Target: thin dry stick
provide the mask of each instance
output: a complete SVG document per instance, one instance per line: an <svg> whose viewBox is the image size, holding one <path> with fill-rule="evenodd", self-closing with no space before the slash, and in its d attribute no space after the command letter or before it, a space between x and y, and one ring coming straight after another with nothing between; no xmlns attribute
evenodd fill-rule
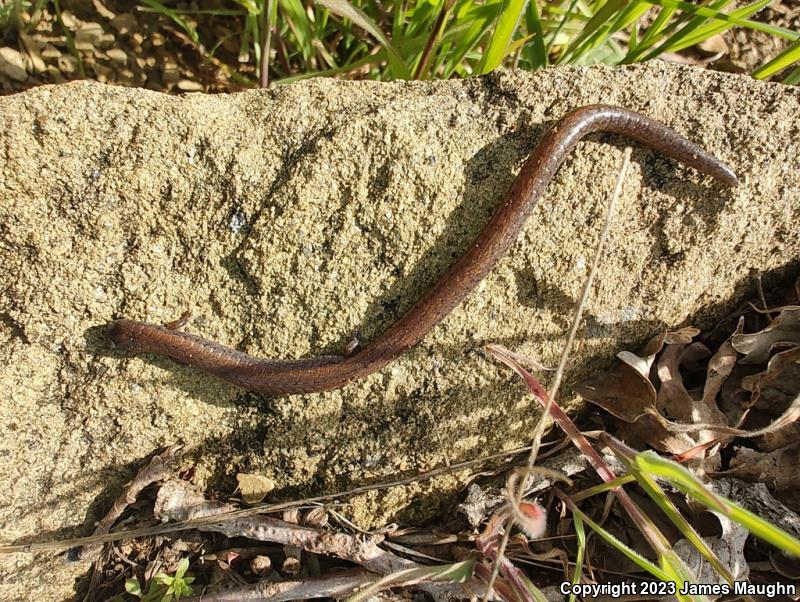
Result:
<svg viewBox="0 0 800 602"><path fill-rule="evenodd" d="M764 311L769 319L772 320L773 316L768 305L764 294L761 275L756 276L756 286L759 297L763 307Z"/></svg>
<svg viewBox="0 0 800 602"><path fill-rule="evenodd" d="M140 469L132 481L126 485L122 492L110 509L96 527L94 535L107 534L127 507L135 502L140 492L146 487L155 482L167 480L173 476L175 464L180 461L187 450L181 445L172 445L162 453L153 457L148 464ZM99 555L102 547L98 544L85 546L80 552L78 556L80 561L95 560Z"/></svg>
<svg viewBox="0 0 800 602"><path fill-rule="evenodd" d="M239 537L291 546L316 554L336 557L360 565L365 569L381 575L389 575L411 569L418 569L424 566L414 561L397 555L381 547L383 535L364 536L330 531L320 528L304 526L268 517L258 516L238 520L207 524L201 530L218 532L231 539ZM159 491L153 514L160 520L182 520L199 516L213 519L231 508L230 504L207 500L189 482L176 480L164 483ZM465 588L481 591L482 583L474 580L464 584L445 582L420 582L419 587L435 596L440 593L459 598L465 597Z"/></svg>
<svg viewBox="0 0 800 602"><path fill-rule="evenodd" d="M263 602L267 600L271 602L279 602L317 598L334 598L339 599L350 595L358 589L375 581L380 578L377 574L361 569L342 571L321 577L308 577L298 580L290 580L279 582L263 580L253 584L186 599L185 602Z"/></svg>
<svg viewBox="0 0 800 602"><path fill-rule="evenodd" d="M268 0L262 6L262 35L263 39L261 51L260 78L260 87L265 88L269 87L269 71L271 47L272 28L269 16L272 6L270 5L277 0Z"/></svg>
<svg viewBox="0 0 800 602"><path fill-rule="evenodd" d="M528 467L532 467L536 460L547 419L557 392L563 378L563 374L569 357L569 352L581 321L582 316L609 232L611 223L632 152L631 147L626 147L624 151L616 182L614 191L609 201L604 224L589 273L584 283L582 293L574 314L572 325L550 388L545 406L536 427L527 463ZM483 602L487 602L499 572L503 556L509 540L511 530L510 525L504 531L497 553L497 560L494 565ZM528 479L520 479L515 501L517 506L523 498Z"/></svg>
<svg viewBox="0 0 800 602"><path fill-rule="evenodd" d="M412 79L418 80L422 78L434 47L441 35L448 16L456 0L446 0L443 4L440 12L434 25Z"/></svg>
<svg viewBox="0 0 800 602"><path fill-rule="evenodd" d="M319 502L328 502L368 492L385 489L431 479L440 475L490 461L517 455L530 449L526 446L512 450L440 467L427 472L386 482L357 487L346 491L291 501L283 502L228 512L216 516L213 520L199 519L138 529L134 529L92 536L12 545L0 545L0 554L9 553L28 553L66 549L72 547L125 539L143 537L165 533L194 529L210 522L214 523L268 513Z"/></svg>
<svg viewBox="0 0 800 602"><path fill-rule="evenodd" d="M589 273L583 287L582 293L577 307L567 341L565 345L552 383L548 392L549 398L535 430L527 466L532 466L537 458L547 418L549 417L551 407L561 383L569 355L570 350L581 322L582 317L609 233L611 224L629 163L632 151L631 147L625 147L614 191L608 205L607 214ZM524 485L519 489L524 492Z"/></svg>

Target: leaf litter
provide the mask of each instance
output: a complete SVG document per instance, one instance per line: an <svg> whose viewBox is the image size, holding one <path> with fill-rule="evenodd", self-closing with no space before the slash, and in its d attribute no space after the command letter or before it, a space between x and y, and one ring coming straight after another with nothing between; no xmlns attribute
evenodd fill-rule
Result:
<svg viewBox="0 0 800 602"><path fill-rule="evenodd" d="M652 448L683 462L714 490L715 482L738 483L721 488L729 498L790 532L800 536L800 425L796 422L800 411L800 308L797 282L786 294L791 304L775 309L759 308L754 304L719 323L715 330L706 334L692 328L657 334L638 351L620 351L614 366L581 382L574 390L584 399L608 412L606 429L636 449ZM753 549L746 554L747 530L733 523L723 514L715 513L718 532L706 535L705 541L736 579L754 578L753 582L763 582L764 574L750 571L748 561L754 557ZM724 582L687 539L671 541L702 584ZM772 550L764 554L768 561L752 563L755 568L769 567L772 578L788 575L786 567L800 568L798 561ZM669 496L685 506L684 516L691 517L696 510L674 491ZM623 541L626 537L613 522L609 525ZM721 340L713 351L707 346ZM636 547L646 555L646 547Z"/></svg>

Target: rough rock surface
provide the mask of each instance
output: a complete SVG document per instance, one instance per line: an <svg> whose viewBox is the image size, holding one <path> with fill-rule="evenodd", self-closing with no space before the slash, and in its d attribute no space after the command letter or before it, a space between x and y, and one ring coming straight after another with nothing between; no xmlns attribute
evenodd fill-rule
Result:
<svg viewBox="0 0 800 602"><path fill-rule="evenodd" d="M505 72L466 81L394 84L314 80L279 89L229 95L176 97L85 82L39 89L0 99L0 291L0 384L5 400L0 407L0 481L5 487L0 518L3 543L36 541L87 534L140 462L157 447L179 441L199 445L197 482L223 487L237 471L261 472L276 481L275 498L339 490L517 446L528 440L537 412L511 372L481 355L483 344L497 342L554 364L590 261L621 153L621 139L596 135L580 145L558 175L510 252L480 287L417 347L379 373L333 392L266 400L161 358L125 356L107 349L99 327L115 316L169 322L189 308L195 316L186 329L263 356L288 358L341 350L358 327L367 341L398 316L476 236L546 127L570 108L600 101L639 110L672 126L734 166L743 184L733 191L637 146L612 235L587 312L587 323L570 377L579 378L623 348L665 326L708 323L749 286L753 274L792 265L800 256L796 225L800 219L800 90L741 77L653 63L640 67L549 70L535 74ZM68 599L88 565L66 562L66 554L0 557L0 599ZM349 512L363 525L430 516L462 483L454 476L356 498Z"/></svg>

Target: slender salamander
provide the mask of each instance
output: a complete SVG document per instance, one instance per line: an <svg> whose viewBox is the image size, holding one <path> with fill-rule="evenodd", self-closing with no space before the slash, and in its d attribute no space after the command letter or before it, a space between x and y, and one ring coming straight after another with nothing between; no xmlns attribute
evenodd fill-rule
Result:
<svg viewBox="0 0 800 602"><path fill-rule="evenodd" d="M590 105L571 111L552 127L529 156L505 197L476 241L413 306L376 339L348 355L314 357L287 361L257 358L194 335L152 324L123 319L110 322L106 328L107 337L116 348L136 353L152 353L166 356L255 392L272 395L318 392L338 388L351 380L371 374L417 343L466 297L504 255L517 236L530 212L570 151L583 137L594 132L608 132L624 136L664 154L730 186L738 185L737 177L728 166L663 124L626 109L603 105Z"/></svg>

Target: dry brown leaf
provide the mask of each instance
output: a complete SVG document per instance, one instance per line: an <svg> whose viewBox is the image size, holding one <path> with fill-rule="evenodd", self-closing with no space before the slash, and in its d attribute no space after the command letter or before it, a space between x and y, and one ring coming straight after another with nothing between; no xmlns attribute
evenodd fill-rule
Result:
<svg viewBox="0 0 800 602"><path fill-rule="evenodd" d="M661 385L658 390L657 407L666 411L670 417L682 423L727 426L727 417L713 404L709 404L702 400L694 400L685 389L682 376L679 369L682 359L691 346L684 348L684 345L668 345L660 355L657 370ZM709 431L699 431L692 437L698 445L716 439L716 434Z"/></svg>
<svg viewBox="0 0 800 602"><path fill-rule="evenodd" d="M712 444L711 448L727 436L758 437L778 432L800 418L800 396L791 397L793 391L787 391L777 412L781 415L765 426L749 430L738 428L747 406L720 399L727 409L724 414L716 404L717 395L740 366L735 363L736 351L735 339L741 336L741 320L736 331L711 359L707 371L707 381L701 395L699 389L693 389L694 395L685 389L680 368L684 361L694 369L699 360L710 352L702 344L690 342L697 330L689 327L673 333L665 333L651 339L646 348L650 353L640 356L627 351L617 354L622 362L608 372L593 377L576 387L576 392L589 402L599 406L626 423L620 427L620 435L626 440L646 443L656 449L678 455L691 451L694 457L700 450L699 445ZM772 371L768 370L751 383L770 383L778 380L777 375L785 373L790 374L792 382L800 381L800 369L793 349L778 355ZM775 336L773 328L773 334L749 339L738 339L744 346L744 353L759 353L772 348ZM663 346L656 369L660 383L657 393L649 377L654 356ZM726 390L737 395L738 388L731 385Z"/></svg>
<svg viewBox="0 0 800 602"><path fill-rule="evenodd" d="M719 57L728 53L728 47L722 35L721 34L717 34L701 42L697 45L703 52Z"/></svg>
<svg viewBox="0 0 800 602"><path fill-rule="evenodd" d="M744 364L756 364L766 362L771 352L776 346L800 344L800 307L789 307L782 310L768 327L756 333L733 335L731 339L734 348L745 356L740 362Z"/></svg>
<svg viewBox="0 0 800 602"><path fill-rule="evenodd" d="M717 513L713 513L719 521L722 532L719 537L704 538L706 543L714 554L729 571L736 581L746 580L749 575L749 568L744 553L745 544L749 533L747 529L723 515ZM694 544L685 539L681 539L673 547L674 551L686 564L697 579L699 583L718 584L726 583L725 579L700 553Z"/></svg>
<svg viewBox="0 0 800 602"><path fill-rule="evenodd" d="M742 385L744 389L753 392L753 407L772 416L783 413L800 391L800 347L796 347L776 354L769 361L766 370L757 374L742 379Z"/></svg>
<svg viewBox="0 0 800 602"><path fill-rule="evenodd" d="M739 479L721 476L713 479L706 484L715 494L725 497L782 529L796 536L800 536L800 517L787 506L772 495L764 483L747 483Z"/></svg>
<svg viewBox="0 0 800 602"><path fill-rule="evenodd" d="M703 392L703 401L708 404L716 404L716 398L726 380L730 375L736 363L737 353L729 338L719 348L709 361L707 369L707 376ZM744 322L740 319L737 329L736 334L740 333ZM732 421L727 424L734 424Z"/></svg>
<svg viewBox="0 0 800 602"><path fill-rule="evenodd" d="M783 448L794 444L800 440L800 422L794 422L780 429L757 438L755 441L759 450L763 452L769 452Z"/></svg>
<svg viewBox="0 0 800 602"><path fill-rule="evenodd" d="M695 447L697 442L687 433L678 431L670 427L670 422L659 415L648 413L639 418L635 423L623 425L619 430L618 434L624 441L633 443L634 441L639 440L659 451L676 455L681 454Z"/></svg>
<svg viewBox="0 0 800 602"><path fill-rule="evenodd" d="M797 489L800 485L800 444L765 453L742 447L736 448L736 453L731 460L730 469L722 474L750 481L756 481L764 483L775 491L783 491Z"/></svg>
<svg viewBox="0 0 800 602"><path fill-rule="evenodd" d="M656 407L671 417L684 422L692 421L692 400L684 386L682 376L679 370L681 356L685 348L683 344L667 345L659 357L656 370L660 381L656 401Z"/></svg>
<svg viewBox="0 0 800 602"><path fill-rule="evenodd" d="M656 391L649 378L649 374L656 355L662 349L668 333L664 332L651 338L638 355L629 351L622 351L617 354L622 363L616 365L608 372L599 372L577 386L574 390L586 400L599 406L623 421L632 423L649 411L645 408L649 406L655 407Z"/></svg>
<svg viewBox="0 0 800 602"><path fill-rule="evenodd" d="M602 408L611 414L626 422L632 423L655 407L656 392L651 382L628 363L620 363L607 372L597 374L575 388L576 392L586 400Z"/></svg>
<svg viewBox="0 0 800 602"><path fill-rule="evenodd" d="M641 356L624 350L616 355L622 362L606 373L598 374L576 387L576 392L589 402L599 406L628 424L621 427L620 434L626 441L639 440L660 451L679 454L696 447L697 443L713 440L715 435L702 431L699 437L687 434L700 430L692 426L680 425L665 418L659 410L664 409L674 418L696 423L727 424L725 417L716 407L692 399L684 387L678 366L684 354L688 361L696 362L699 357L708 356L709 350L700 344L689 344L699 331L695 328L687 327L678 331L662 333L652 338L645 346ZM661 385L658 393L649 377L655 357L660 351L659 374Z"/></svg>
<svg viewBox="0 0 800 602"><path fill-rule="evenodd" d="M694 327L688 327L688 326L675 331L665 333L664 342L669 345L680 344L687 344L691 343L692 339L700 333L700 330Z"/></svg>
<svg viewBox="0 0 800 602"><path fill-rule="evenodd" d="M244 501L248 503L257 503L261 501L274 489L275 485L274 481L262 475L255 474L237 473L238 488Z"/></svg>

